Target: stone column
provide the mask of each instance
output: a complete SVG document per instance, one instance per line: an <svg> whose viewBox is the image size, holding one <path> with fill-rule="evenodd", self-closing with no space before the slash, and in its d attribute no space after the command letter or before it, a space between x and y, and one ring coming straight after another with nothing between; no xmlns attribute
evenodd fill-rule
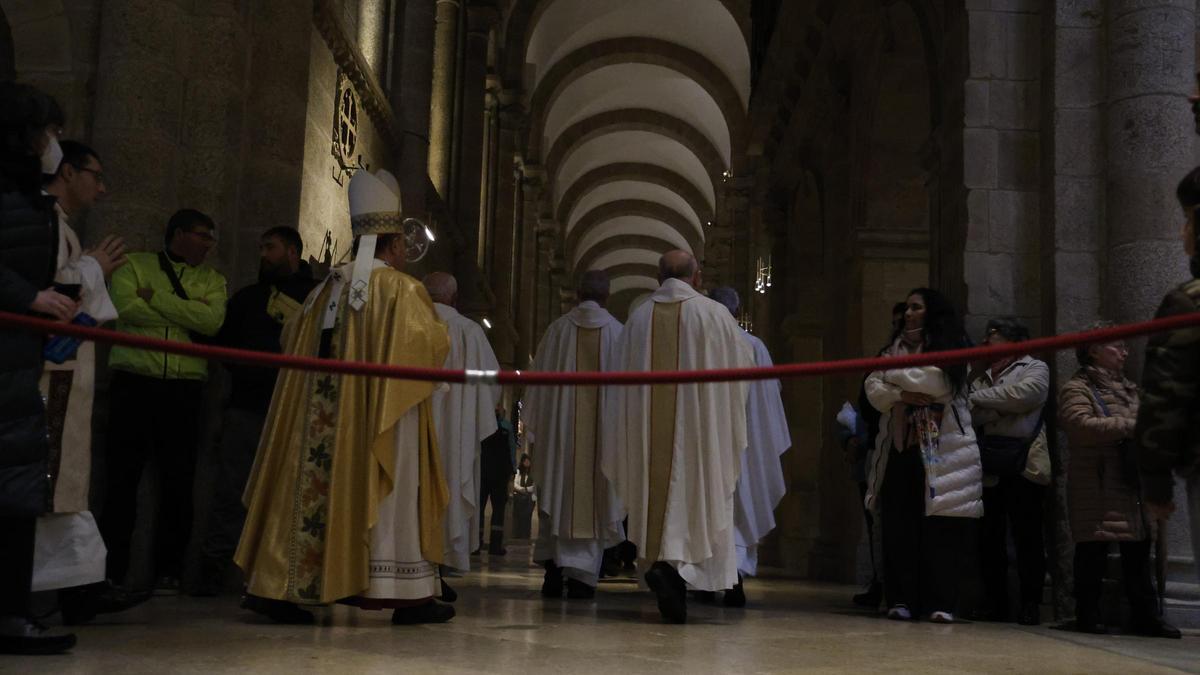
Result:
<svg viewBox="0 0 1200 675"><path fill-rule="evenodd" d="M452 163L453 132L458 46L458 35L461 4L458 0L437 0L433 55L432 90L430 105L429 150L428 172L434 186L443 198L447 198L452 174Z"/></svg>
<svg viewBox="0 0 1200 675"><path fill-rule="evenodd" d="M486 278L490 278L492 263L487 253L494 244L495 217L498 140L498 100L493 81L489 78L484 97L484 113L479 208L479 235L476 251L476 263Z"/></svg>
<svg viewBox="0 0 1200 675"><path fill-rule="evenodd" d="M1174 196L1174 185L1194 166L1193 143L1194 124L1186 95L1194 90L1196 29L1194 0L1109 0L1107 33L1108 85L1106 128L1108 159L1107 209L1108 247L1106 313L1119 323L1149 319L1167 289L1187 278L1187 262L1178 237L1182 218ZM1139 373L1141 357L1129 359Z"/></svg>
<svg viewBox="0 0 1200 675"><path fill-rule="evenodd" d="M519 337L516 358L517 362L526 364L536 345L535 325L538 253L537 230L540 204L545 187L544 172L538 167L526 165L523 171L521 214L518 265L516 270L519 288L516 308Z"/></svg>
<svg viewBox="0 0 1200 675"><path fill-rule="evenodd" d="M435 34L435 13L432 3L420 0L404 0L402 11L397 11L397 24L402 23L401 42L397 41L393 59L399 60L399 67L392 67L393 78L390 89L391 103L399 118L402 129L400 156L396 164L399 168L398 180L401 184L405 211L421 218L426 217L428 212L425 195L429 179L430 164L431 104L434 74ZM449 242L439 242L434 245L446 246Z"/></svg>
<svg viewBox="0 0 1200 675"><path fill-rule="evenodd" d="M499 105L497 111L495 167L491 193L494 197L493 223L491 233L489 280L496 297L495 312L499 331L494 331L493 344L501 364L507 367L515 367L522 359L517 350L520 333L516 314L521 223L521 205L524 199L520 185L519 172L514 163L516 145L524 123L524 115L516 101L516 93L503 91L498 94Z"/></svg>
<svg viewBox="0 0 1200 675"><path fill-rule="evenodd" d="M162 234L168 214L163 211L166 205L178 205L186 86L188 13L182 0L143 3L132 0L108 0L102 10L92 143L105 159L105 173L113 192L90 213L89 224L94 231L122 235L131 250L158 250L162 245Z"/></svg>
<svg viewBox="0 0 1200 675"><path fill-rule="evenodd" d="M478 255L480 242L484 237L481 226L481 185L483 173L485 131L484 127L485 95L488 45L491 28L497 19L497 13L491 8L469 7L463 67L461 134L458 140L459 153L455 162L457 192L453 195L455 219L465 239L465 246L456 265L459 282L460 304L469 312L486 312L488 308L481 285L487 282L480 274Z"/></svg>

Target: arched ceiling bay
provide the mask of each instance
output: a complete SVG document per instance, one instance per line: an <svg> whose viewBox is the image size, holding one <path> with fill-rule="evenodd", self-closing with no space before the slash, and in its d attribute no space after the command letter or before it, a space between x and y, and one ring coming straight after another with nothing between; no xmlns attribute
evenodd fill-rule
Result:
<svg viewBox="0 0 1200 675"><path fill-rule="evenodd" d="M564 158L554 174L555 205L566 190L579 178L590 170L616 162L639 162L660 166L683 176L700 191L707 201L715 203L716 189L709 172L698 156L678 141L659 134L647 131L620 131L589 140L578 146Z"/></svg>
<svg viewBox="0 0 1200 675"><path fill-rule="evenodd" d="M570 83L563 91L548 114L543 132L543 148L550 148L566 128L593 115L614 110L643 108L661 112L684 121L699 130L718 150L725 167L731 163L731 138L729 125L716 101L696 82L676 71L654 65L624 63L605 67L586 74Z"/></svg>
<svg viewBox="0 0 1200 675"><path fill-rule="evenodd" d="M748 103L750 64L748 48L736 21L720 0L550 0L539 5L540 14L536 18L528 38L526 61L534 67L534 85L558 61L575 50L601 40L622 37L649 37L673 42L704 55L735 85L744 107Z"/></svg>
<svg viewBox="0 0 1200 675"><path fill-rule="evenodd" d="M623 235L643 235L657 238L670 244L675 248L692 252L692 248L683 236L673 228L663 222L640 216L621 216L607 221L583 237L575 249L571 262L577 262L583 258L588 251L603 241Z"/></svg>
<svg viewBox="0 0 1200 675"><path fill-rule="evenodd" d="M639 200L657 203L672 209L687 219L696 229L703 240L704 232L702 221L692 204L679 194L663 186L645 182L628 180L630 181L617 181L598 186L585 194L573 205L565 223L565 233L569 235L582 216L603 204L620 200Z"/></svg>
<svg viewBox="0 0 1200 675"><path fill-rule="evenodd" d="M748 3L723 0L515 0L504 44L524 49L523 87L531 119L524 156L545 168L548 179L545 207L557 223L561 250L571 263L573 275L587 269L610 269L614 277L614 293L629 299L655 287L658 256L675 247L703 256L706 227L716 218L723 172L738 163L744 148L745 113L750 93L750 58L747 43Z"/></svg>

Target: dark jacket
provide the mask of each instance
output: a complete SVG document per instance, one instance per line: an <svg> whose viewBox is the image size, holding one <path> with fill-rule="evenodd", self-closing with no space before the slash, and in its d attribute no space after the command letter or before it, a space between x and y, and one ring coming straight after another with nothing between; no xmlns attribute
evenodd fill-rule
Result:
<svg viewBox="0 0 1200 675"><path fill-rule="evenodd" d="M1144 498L1151 502L1166 503L1172 499L1173 485L1173 472L1186 476L1200 471L1200 325L1152 336L1147 347L1143 380L1144 388L1135 435ZM1166 296L1156 316L1163 317L1200 311L1200 277L1180 286Z"/></svg>
<svg viewBox="0 0 1200 675"><path fill-rule="evenodd" d="M281 334L287 311L287 302L280 302L276 295L282 294L299 308L316 285L307 263L302 263L300 272L285 279L272 282L259 282L239 290L228 303L224 322L216 339L220 345L234 348L281 353ZM228 407L266 414L272 397L278 369L235 364L225 364L231 375L231 392Z"/></svg>
<svg viewBox="0 0 1200 675"><path fill-rule="evenodd" d="M43 336L0 328L0 491L0 517L20 517L36 515L46 509L48 497L47 465L48 445L44 404L39 389L43 360ZM52 197L30 196L17 191L11 183L0 180L0 311L27 313L38 292L50 286L53 278L58 236Z"/></svg>
<svg viewBox="0 0 1200 675"><path fill-rule="evenodd" d="M1137 386L1121 375L1090 366L1079 370L1064 386L1059 393L1058 420L1068 437L1067 486L1069 518L1073 541L1141 541L1147 537L1147 529L1137 488L1123 478L1119 445L1132 437L1139 404ZM1109 411L1107 416L1088 385L1093 385Z"/></svg>

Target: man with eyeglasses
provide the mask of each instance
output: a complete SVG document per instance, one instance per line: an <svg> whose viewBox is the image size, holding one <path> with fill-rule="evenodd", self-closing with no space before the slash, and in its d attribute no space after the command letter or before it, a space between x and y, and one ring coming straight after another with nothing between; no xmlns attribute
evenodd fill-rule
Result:
<svg viewBox="0 0 1200 675"><path fill-rule="evenodd" d="M158 488L153 549L157 592L178 594L193 519L192 498L204 385L208 375L206 359L114 346L109 361L114 372L110 388L110 414L106 457L107 489L100 527L108 548L108 578L121 584L129 568L130 546L137 515L138 487L146 462L153 461L157 468ZM115 329L132 334L181 342L201 341L216 335L224 320L227 296L225 277L203 262L216 243L215 226L210 217L193 209L181 209L168 220L163 251L130 253L128 263L113 274L111 294L119 316Z"/></svg>

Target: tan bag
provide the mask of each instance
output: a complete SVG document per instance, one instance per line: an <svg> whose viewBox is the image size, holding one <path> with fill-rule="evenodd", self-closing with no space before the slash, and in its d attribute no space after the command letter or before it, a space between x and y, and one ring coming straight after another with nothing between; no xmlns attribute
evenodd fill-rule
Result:
<svg viewBox="0 0 1200 675"><path fill-rule="evenodd" d="M1050 485L1052 481L1052 469L1046 432L1043 426L1029 449L1025 469L1022 474L1023 477L1037 484L1045 486Z"/></svg>

